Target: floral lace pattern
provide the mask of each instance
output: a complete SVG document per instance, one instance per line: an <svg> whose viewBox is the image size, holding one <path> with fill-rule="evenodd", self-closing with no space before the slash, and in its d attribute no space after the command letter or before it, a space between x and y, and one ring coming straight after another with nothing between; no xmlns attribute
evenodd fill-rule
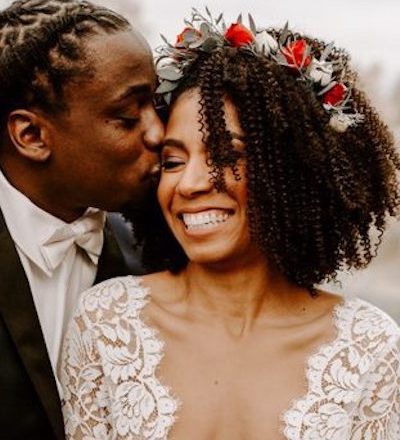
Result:
<svg viewBox="0 0 400 440"><path fill-rule="evenodd" d="M79 309L70 327L64 347L61 371L65 394L64 411L67 438L77 440L101 439L166 440L170 429L174 425L178 402L170 394L169 389L161 384L156 377L157 368L162 358L163 346L155 331L144 324L139 315L148 300L149 291L142 287L138 278L127 276L106 281L88 290L82 295ZM334 341L322 346L308 361L307 374L308 390L305 396L295 401L283 415L284 435L289 440L400 440L400 328L383 312L363 300L346 300L334 310L338 334Z"/></svg>
<svg viewBox="0 0 400 440"><path fill-rule="evenodd" d="M295 401L290 409L284 413L283 417L285 437L290 440L400 440L400 331L397 325L381 310L364 301L357 299L345 301L335 309L335 322L338 334L334 342L320 347L316 354L309 358L307 370L308 392L304 397Z"/></svg>
<svg viewBox="0 0 400 440"><path fill-rule="evenodd" d="M61 372L65 395L63 408L67 438L78 440L101 439L160 440L166 438L169 429L173 424L177 403L169 394L169 390L156 379L156 370L162 358L163 345L157 338L156 332L144 324L140 317L140 312L147 302L148 293L137 278L129 276L106 281L86 291L81 299L79 310L70 327L64 348Z"/></svg>

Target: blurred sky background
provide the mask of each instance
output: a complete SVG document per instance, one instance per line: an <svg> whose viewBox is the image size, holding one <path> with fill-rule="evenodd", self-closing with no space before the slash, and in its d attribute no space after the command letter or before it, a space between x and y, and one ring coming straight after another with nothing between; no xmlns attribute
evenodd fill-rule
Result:
<svg viewBox="0 0 400 440"><path fill-rule="evenodd" d="M360 82L395 134L398 147L400 135L400 0L282 0L278 1L266 0L214 0L206 3L196 0L92 0L118 11L130 19L149 41L152 47L161 44L160 33L164 34L171 42L175 41L176 36L183 28L183 18L188 17L192 6L202 10L206 4L216 16L223 11L227 24L235 20L241 11L245 18L250 11L258 26L283 26L288 19L291 28L329 41L333 41L350 52L354 65L360 73ZM367 269L353 274L342 274L342 286L328 286L333 290L338 290L362 296L382 307L400 322L400 223L392 222L377 257ZM10 0L0 0L1 10L10 4Z"/></svg>

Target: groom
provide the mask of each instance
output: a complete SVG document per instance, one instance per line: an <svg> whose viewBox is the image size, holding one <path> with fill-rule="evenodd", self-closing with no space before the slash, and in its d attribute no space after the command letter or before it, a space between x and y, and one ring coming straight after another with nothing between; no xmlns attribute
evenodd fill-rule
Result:
<svg viewBox="0 0 400 440"><path fill-rule="evenodd" d="M80 292L103 279L128 273L105 217L105 211L117 210L130 201L138 203L149 185L157 161L155 151L163 136L163 128L153 108L152 100L155 78L151 53L144 39L133 30L125 19L111 11L80 0L19 0L0 13L0 278L0 439L64 439L60 400L62 392L57 376L62 339L76 304Z"/></svg>

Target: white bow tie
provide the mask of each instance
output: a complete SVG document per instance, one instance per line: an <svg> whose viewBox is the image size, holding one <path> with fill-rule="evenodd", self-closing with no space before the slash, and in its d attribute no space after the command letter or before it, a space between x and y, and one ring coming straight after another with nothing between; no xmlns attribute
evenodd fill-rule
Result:
<svg viewBox="0 0 400 440"><path fill-rule="evenodd" d="M94 264L97 264L102 248L104 239L103 234L103 228L105 221L105 212L97 210L92 210L80 218L72 223L64 225L54 231L41 245L40 249L48 270L51 272L57 268L65 258L72 246L78 246L83 249Z"/></svg>

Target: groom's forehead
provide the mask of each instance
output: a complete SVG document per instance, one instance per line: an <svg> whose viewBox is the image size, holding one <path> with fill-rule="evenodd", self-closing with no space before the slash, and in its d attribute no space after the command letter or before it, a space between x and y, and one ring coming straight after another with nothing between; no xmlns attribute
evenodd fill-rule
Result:
<svg viewBox="0 0 400 440"><path fill-rule="evenodd" d="M110 35L98 35L85 42L85 55L88 61L88 67L93 73L81 81L72 81L65 90L67 98L76 99L90 97L92 101L98 101L99 105L103 104L104 100L116 102L137 95L152 94L156 79L152 57L147 45L137 38L135 32L123 32Z"/></svg>

